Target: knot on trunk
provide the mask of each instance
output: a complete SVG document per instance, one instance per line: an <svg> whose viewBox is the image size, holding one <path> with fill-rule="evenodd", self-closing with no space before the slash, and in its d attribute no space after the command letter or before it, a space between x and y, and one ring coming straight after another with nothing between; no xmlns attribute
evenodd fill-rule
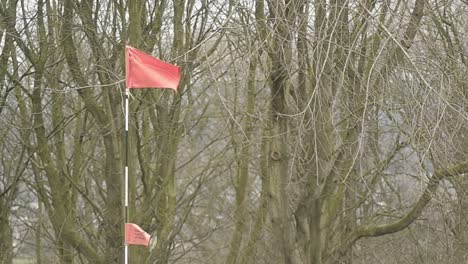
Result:
<svg viewBox="0 0 468 264"><path fill-rule="evenodd" d="M278 151L272 151L270 157L271 155L271 159L275 161L276 161L280 160L282 156L280 152Z"/></svg>

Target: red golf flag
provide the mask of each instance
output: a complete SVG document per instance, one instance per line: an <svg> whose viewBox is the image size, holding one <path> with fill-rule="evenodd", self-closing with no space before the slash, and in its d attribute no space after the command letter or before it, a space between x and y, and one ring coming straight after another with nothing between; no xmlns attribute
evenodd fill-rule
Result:
<svg viewBox="0 0 468 264"><path fill-rule="evenodd" d="M148 246L150 241L151 236L142 229L137 225L132 223L126 223L125 226L125 243L130 245L141 245Z"/></svg>
<svg viewBox="0 0 468 264"><path fill-rule="evenodd" d="M180 67L164 62L144 52L130 46L126 46L125 56L126 64L126 82L127 88L170 88L177 91L177 89L180 79L181 74Z"/></svg>

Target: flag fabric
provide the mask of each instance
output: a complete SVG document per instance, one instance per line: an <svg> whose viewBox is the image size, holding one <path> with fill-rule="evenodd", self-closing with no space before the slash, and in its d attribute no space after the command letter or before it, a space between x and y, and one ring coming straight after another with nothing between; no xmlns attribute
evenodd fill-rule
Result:
<svg viewBox="0 0 468 264"><path fill-rule="evenodd" d="M137 225L132 223L126 223L125 226L125 243L129 245L140 245L149 246L149 244L151 236L147 233L141 228Z"/></svg>
<svg viewBox="0 0 468 264"><path fill-rule="evenodd" d="M127 88L168 88L177 90L181 75L180 67L168 63L160 60L142 51L130 46L126 46L125 56L126 68L126 82Z"/></svg>

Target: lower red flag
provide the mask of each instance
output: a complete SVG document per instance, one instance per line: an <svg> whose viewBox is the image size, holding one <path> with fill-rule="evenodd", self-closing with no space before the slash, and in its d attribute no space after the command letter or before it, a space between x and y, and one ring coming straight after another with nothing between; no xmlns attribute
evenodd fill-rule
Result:
<svg viewBox="0 0 468 264"><path fill-rule="evenodd" d="M137 225L132 223L126 223L125 226L125 243L131 245L140 245L149 246L150 238L151 236L147 233L141 228Z"/></svg>

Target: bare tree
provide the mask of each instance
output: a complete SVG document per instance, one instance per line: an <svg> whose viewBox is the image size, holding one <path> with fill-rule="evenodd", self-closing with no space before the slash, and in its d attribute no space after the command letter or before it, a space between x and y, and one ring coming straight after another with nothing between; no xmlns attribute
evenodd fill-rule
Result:
<svg viewBox="0 0 468 264"><path fill-rule="evenodd" d="M79 1L63 0L34 2L3 0L0 5L2 19L0 23L1 67L0 116L15 114L19 119L2 118L1 137L12 141L2 141L2 180L0 202L2 208L22 199L15 190L22 176L46 215L35 219L37 256L40 263L41 239L51 232L55 252L61 263L120 263L123 237L122 178L125 153L123 137L124 48L128 44L182 67L183 74L178 93L160 89L135 89L131 91L129 148L130 180L130 221L138 224L155 237L149 249L131 248L131 262L154 263L365 263L365 257L379 257L379 252L367 252L372 241L388 241L385 235L400 234L407 245L418 247L421 237L430 237L429 228L424 229L421 217L444 228L444 237L453 248L438 256L453 255L453 263L465 261L466 229L466 173L468 169L466 146L466 46L466 4L462 1L376 1L294 0L218 1L214 0L136 1ZM11 242L5 240L0 249L9 253L7 261L11 261ZM9 221L2 221L0 231L11 237ZM1 210L3 219L8 219L9 210ZM14 155L14 162L5 162Z"/></svg>

